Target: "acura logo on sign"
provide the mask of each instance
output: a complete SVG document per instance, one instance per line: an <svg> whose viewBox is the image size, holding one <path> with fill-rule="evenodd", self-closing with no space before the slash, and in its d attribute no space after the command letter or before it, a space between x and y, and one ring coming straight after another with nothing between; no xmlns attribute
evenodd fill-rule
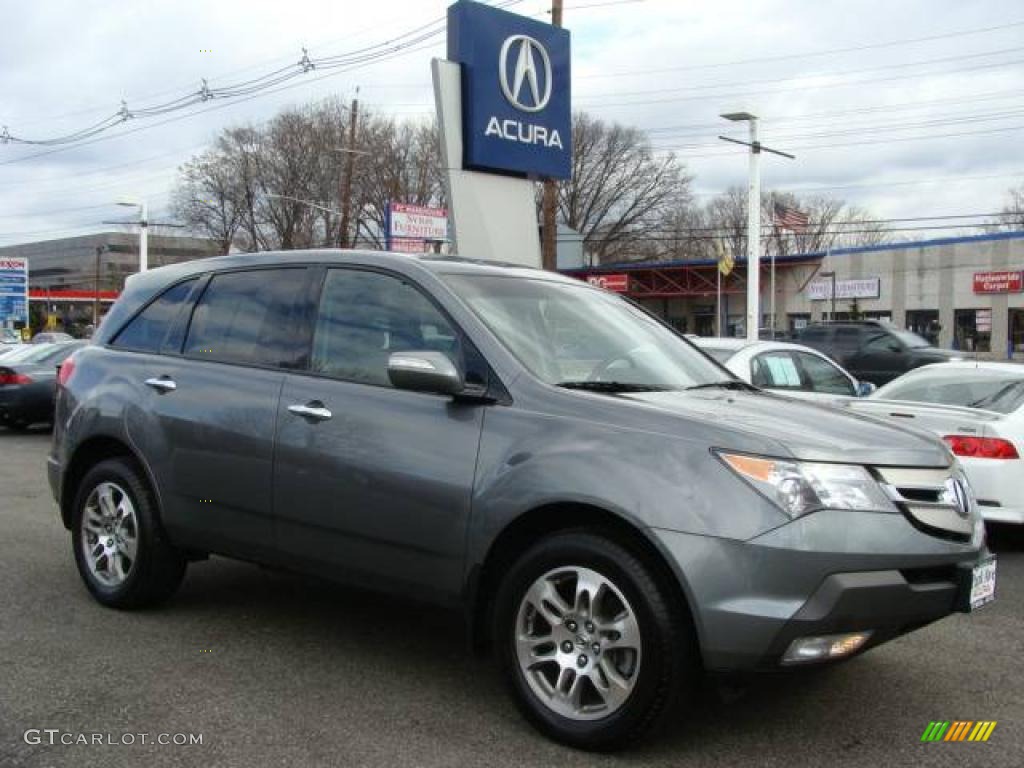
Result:
<svg viewBox="0 0 1024 768"><path fill-rule="evenodd" d="M499 56L499 74L500 84L505 97L513 106L522 111L531 112L538 112L544 109L550 100L552 89L552 68L549 56L545 48L534 38L524 35L514 35L507 38L502 45ZM538 73L538 66L542 71Z"/></svg>

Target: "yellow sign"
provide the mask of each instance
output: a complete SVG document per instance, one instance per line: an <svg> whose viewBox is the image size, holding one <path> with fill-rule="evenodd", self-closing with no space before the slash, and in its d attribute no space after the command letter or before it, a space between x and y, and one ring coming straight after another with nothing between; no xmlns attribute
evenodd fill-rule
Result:
<svg viewBox="0 0 1024 768"><path fill-rule="evenodd" d="M714 239L713 244L719 270L723 276L728 276L734 268L734 258L731 252L727 251L720 239Z"/></svg>

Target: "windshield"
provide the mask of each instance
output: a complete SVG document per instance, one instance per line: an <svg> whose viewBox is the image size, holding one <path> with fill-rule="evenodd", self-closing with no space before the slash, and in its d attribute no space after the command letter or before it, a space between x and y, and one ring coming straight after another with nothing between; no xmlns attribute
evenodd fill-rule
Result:
<svg viewBox="0 0 1024 768"><path fill-rule="evenodd" d="M907 330L896 328L890 328L890 331L906 346L912 348L928 347L932 345L927 340L913 332Z"/></svg>
<svg viewBox="0 0 1024 768"><path fill-rule="evenodd" d="M1019 373L981 369L966 371L962 369L953 368L924 371L917 375L908 375L876 390L872 396L881 399L905 400L983 409L1006 414L1024 406L1024 370Z"/></svg>
<svg viewBox="0 0 1024 768"><path fill-rule="evenodd" d="M495 276L444 275L447 282L516 358L536 376L549 384L569 385L581 383L611 382L651 389L678 389L727 381L731 378L668 328L618 296L585 286L551 281Z"/></svg>

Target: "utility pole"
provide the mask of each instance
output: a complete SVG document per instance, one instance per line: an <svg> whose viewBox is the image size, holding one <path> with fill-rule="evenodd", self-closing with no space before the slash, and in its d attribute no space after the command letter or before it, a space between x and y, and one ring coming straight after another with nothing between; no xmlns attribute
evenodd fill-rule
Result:
<svg viewBox="0 0 1024 768"><path fill-rule="evenodd" d="M347 145L348 150L345 154L344 172L342 177L340 191L340 201L341 213L339 231L339 248L348 248L348 236L355 154L355 145L358 111L358 100L359 88L356 87L356 96L351 103Z"/></svg>
<svg viewBox="0 0 1024 768"><path fill-rule="evenodd" d="M94 331L98 328L99 324L100 308L100 278L101 256L105 250L105 246L101 245L95 248L95 286L93 312L93 323Z"/></svg>
<svg viewBox="0 0 1024 768"><path fill-rule="evenodd" d="M759 340L760 316L760 157L762 152L768 152L795 160L794 155L765 147L761 144L758 137L758 118L748 111L724 113L720 116L732 122L747 122L749 126L749 142L719 135L721 140L750 147L748 195L747 266L746 338L749 342Z"/></svg>
<svg viewBox="0 0 1024 768"><path fill-rule="evenodd" d="M542 268L554 272L557 268L557 182L553 179L546 179L543 183L542 210ZM563 4L562 0L552 0L551 13L553 26L562 27L562 18Z"/></svg>

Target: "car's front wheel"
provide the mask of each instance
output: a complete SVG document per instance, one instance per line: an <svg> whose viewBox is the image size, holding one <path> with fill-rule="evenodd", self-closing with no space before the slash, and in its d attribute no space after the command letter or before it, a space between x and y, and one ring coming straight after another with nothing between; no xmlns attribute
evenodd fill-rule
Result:
<svg viewBox="0 0 1024 768"><path fill-rule="evenodd" d="M692 692L698 667L695 646L685 615L649 566L633 553L611 539L580 531L568 531L548 538L531 548L514 564L498 590L494 630L499 659L522 711L535 726L552 738L577 748L601 750L615 749L635 739L660 722L678 696Z"/></svg>
<svg viewBox="0 0 1024 768"><path fill-rule="evenodd" d="M89 591L100 603L117 608L132 608L156 604L168 598L179 586L186 568L185 556L166 541L158 524L156 503L144 477L133 463L124 459L111 459L99 463L86 474L79 486L74 503L72 522L72 542L77 567Z"/></svg>

